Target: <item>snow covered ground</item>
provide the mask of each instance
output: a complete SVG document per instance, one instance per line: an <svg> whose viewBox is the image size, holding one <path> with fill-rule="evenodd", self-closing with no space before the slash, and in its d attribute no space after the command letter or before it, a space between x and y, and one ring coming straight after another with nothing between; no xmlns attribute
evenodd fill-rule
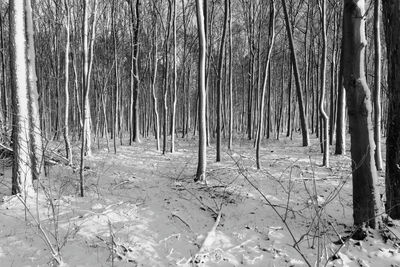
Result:
<svg viewBox="0 0 400 267"><path fill-rule="evenodd" d="M207 184L193 183L197 160L197 143L195 139L177 139L176 153L163 155L155 150L154 140L146 140L133 146L119 146L117 155L102 147L94 151L93 156L87 160L86 183L86 197L78 197L79 174L69 167L57 165L49 167L49 175L41 181L38 195L26 200L10 196L10 167L4 163L0 168L0 195L3 200L0 207L0 266L39 266L58 265L54 258L61 256L63 266L307 266L307 263L313 266L400 266L400 254L396 239L384 241L375 231L364 241L346 239L352 232L352 206L350 160L348 156L331 156L331 168L320 167L322 158L317 140L308 148L300 147L300 140L263 141L261 153L262 170L256 170L254 145L251 141L235 140L233 151L224 150L221 163L215 163L215 150L213 146L208 148ZM400 230L394 226L386 230L392 237L399 236ZM384 177L379 179L380 191L384 192Z"/></svg>

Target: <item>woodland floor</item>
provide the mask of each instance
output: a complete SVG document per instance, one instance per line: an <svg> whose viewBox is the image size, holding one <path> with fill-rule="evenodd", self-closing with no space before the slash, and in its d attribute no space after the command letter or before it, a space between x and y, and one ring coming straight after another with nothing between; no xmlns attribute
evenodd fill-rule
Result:
<svg viewBox="0 0 400 267"><path fill-rule="evenodd" d="M27 210L18 198L10 196L11 167L3 160L0 190L0 196L3 200L0 207L0 266L47 266L54 263L50 250L30 213L38 220L55 249L59 249L65 266L306 266L305 259L293 247L295 243L290 234L288 227L298 242L298 249L312 266L400 266L400 255L398 246L392 241L384 242L378 233L373 233L363 242L347 239L342 245L338 236L350 236L352 229L352 206L350 160L348 156L331 156L331 168L320 167L322 159L317 138L313 138L311 147L301 147L300 135L293 140L283 138L279 141L263 140L261 153L262 171L257 171L255 164L255 152L252 142L237 139L231 152L224 150L221 163L215 163L215 150L213 144L208 148L207 185L193 182L197 160L197 140L177 138L176 153L163 155L155 150L154 139L143 140L140 144L119 146L117 154L107 151L104 145L99 149L95 149L92 157L87 160L86 183L86 196L82 198L78 195L79 173L66 166L58 165L51 166L47 177L42 180L43 185L35 198L26 200ZM210 232L221 208L222 217L216 231ZM380 172L379 191L384 192L384 175ZM281 219L261 195L260 191L283 218ZM53 148L61 150L62 142L52 144ZM394 234L400 231L398 227L390 227ZM204 238L208 235L207 240L200 251Z"/></svg>

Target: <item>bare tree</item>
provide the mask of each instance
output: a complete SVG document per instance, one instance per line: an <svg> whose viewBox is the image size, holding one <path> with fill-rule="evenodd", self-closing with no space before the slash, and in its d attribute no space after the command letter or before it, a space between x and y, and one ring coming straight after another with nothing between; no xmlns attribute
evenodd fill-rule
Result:
<svg viewBox="0 0 400 267"><path fill-rule="evenodd" d="M69 100L70 102L69 95L69 60L70 38L70 22L71 20L70 13L69 0L65 0L64 3L66 15L66 33L65 56L65 82L64 87L65 99L64 122L64 127L63 132L65 144L66 156L70 164L72 164L72 153L70 141L69 136Z"/></svg>
<svg viewBox="0 0 400 267"><path fill-rule="evenodd" d="M383 165L382 161L381 144L381 53L381 42L380 33L381 35L380 26L380 13L381 0L375 0L374 7L374 38L375 60L375 64L374 83L375 87L374 94L374 138L376 147L375 152L375 160L377 169L381 170Z"/></svg>
<svg viewBox="0 0 400 267"><path fill-rule="evenodd" d="M206 64L206 50L205 21L203 8L204 4L204 0L196 0L197 18L198 31L199 41L199 51L198 74L198 80L199 102L198 106L199 134L198 164L196 176L195 181L206 181L206 85L205 80Z"/></svg>
<svg viewBox="0 0 400 267"><path fill-rule="evenodd" d="M27 52L25 17L25 1L19 1L10 0L9 5L9 13L11 68L11 76L13 115L12 126L13 153L12 186L12 194L17 194L28 195L33 193L31 160L30 153L31 149L30 142L30 135L29 131L30 127L29 110L28 85Z"/></svg>
<svg viewBox="0 0 400 267"><path fill-rule="evenodd" d="M400 219L400 170L399 166L400 158L400 100L400 55L398 49L400 45L400 2L396 0L387 0L382 2L383 6L384 26L386 38L388 65L388 109L386 151L386 175L385 179L386 185L386 211L388 215L394 219Z"/></svg>
<svg viewBox="0 0 400 267"><path fill-rule="evenodd" d="M326 85L326 75L327 53L327 40L326 17L326 0L319 0L319 7L321 16L322 28L322 41L323 45L321 59L322 63L321 64L321 88L319 104L319 108L320 112L323 122L323 134L321 134L320 139L323 145L323 166L329 167L329 134L328 130L329 122L329 118L326 112L324 107L325 103Z"/></svg>
<svg viewBox="0 0 400 267"><path fill-rule="evenodd" d="M379 215L381 207L378 190L376 186L378 176L375 164L374 153L375 147L373 133L371 93L366 81L365 68L365 48L367 44L365 33L365 0L345 0L343 15L343 64L344 86L346 90L350 132L351 136L351 150L353 185L353 216L355 225L360 226L359 230L360 235L354 236L361 238L366 237L361 227L364 225L374 228L379 227L381 219Z"/></svg>
<svg viewBox="0 0 400 267"><path fill-rule="evenodd" d="M219 56L218 66L217 95L217 125L216 132L217 130L216 151L216 161L219 162L221 161L221 131L222 117L221 113L222 107L222 92L223 86L222 82L223 76L223 64L225 53L225 49L226 29L228 21L228 0L224 0L224 19L222 32L222 36L220 45Z"/></svg>
<svg viewBox="0 0 400 267"><path fill-rule="evenodd" d="M266 89L268 81L268 76L269 74L268 69L270 65L271 56L273 48L275 36L275 1L273 0L270 3L270 18L269 29L267 57L264 70L265 71L261 95L259 111L260 115L259 116L259 124L257 133L256 152L256 159L257 169L260 169L260 145L262 137L262 133L264 129L264 109L265 97Z"/></svg>
<svg viewBox="0 0 400 267"><path fill-rule="evenodd" d="M282 3L284 14L286 29L289 41L290 50L294 73L296 88L297 96L299 107L300 119L302 134L302 142L303 146L309 146L309 140L308 125L304 108L303 99L303 95L299 72L293 37L292 30L292 26L290 22L288 13L287 9L286 0L282 0Z"/></svg>

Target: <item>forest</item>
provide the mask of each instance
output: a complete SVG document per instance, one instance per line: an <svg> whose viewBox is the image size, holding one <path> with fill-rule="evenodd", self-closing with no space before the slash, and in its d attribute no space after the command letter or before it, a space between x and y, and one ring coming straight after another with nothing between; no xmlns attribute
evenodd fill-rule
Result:
<svg viewBox="0 0 400 267"><path fill-rule="evenodd" d="M65 0L9 0L0 3L0 266L400 266L400 0Z"/></svg>

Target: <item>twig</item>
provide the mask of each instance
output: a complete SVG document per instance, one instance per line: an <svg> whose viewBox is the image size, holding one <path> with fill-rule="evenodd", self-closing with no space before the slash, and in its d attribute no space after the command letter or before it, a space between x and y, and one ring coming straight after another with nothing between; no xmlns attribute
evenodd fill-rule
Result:
<svg viewBox="0 0 400 267"><path fill-rule="evenodd" d="M172 213L172 217L176 217L178 219L187 227L188 227L191 232L192 230L189 224L182 219L181 217L174 213Z"/></svg>
<svg viewBox="0 0 400 267"><path fill-rule="evenodd" d="M26 203L21 197L21 196L17 194L16 196L21 202L24 206L26 211L30 214L39 230L42 234L44 238L45 243L47 244L51 251L52 256L55 261L60 265L62 262L61 255L58 254L60 253L57 253L50 241L46 233L42 227L40 222L36 220L35 216L32 213Z"/></svg>

